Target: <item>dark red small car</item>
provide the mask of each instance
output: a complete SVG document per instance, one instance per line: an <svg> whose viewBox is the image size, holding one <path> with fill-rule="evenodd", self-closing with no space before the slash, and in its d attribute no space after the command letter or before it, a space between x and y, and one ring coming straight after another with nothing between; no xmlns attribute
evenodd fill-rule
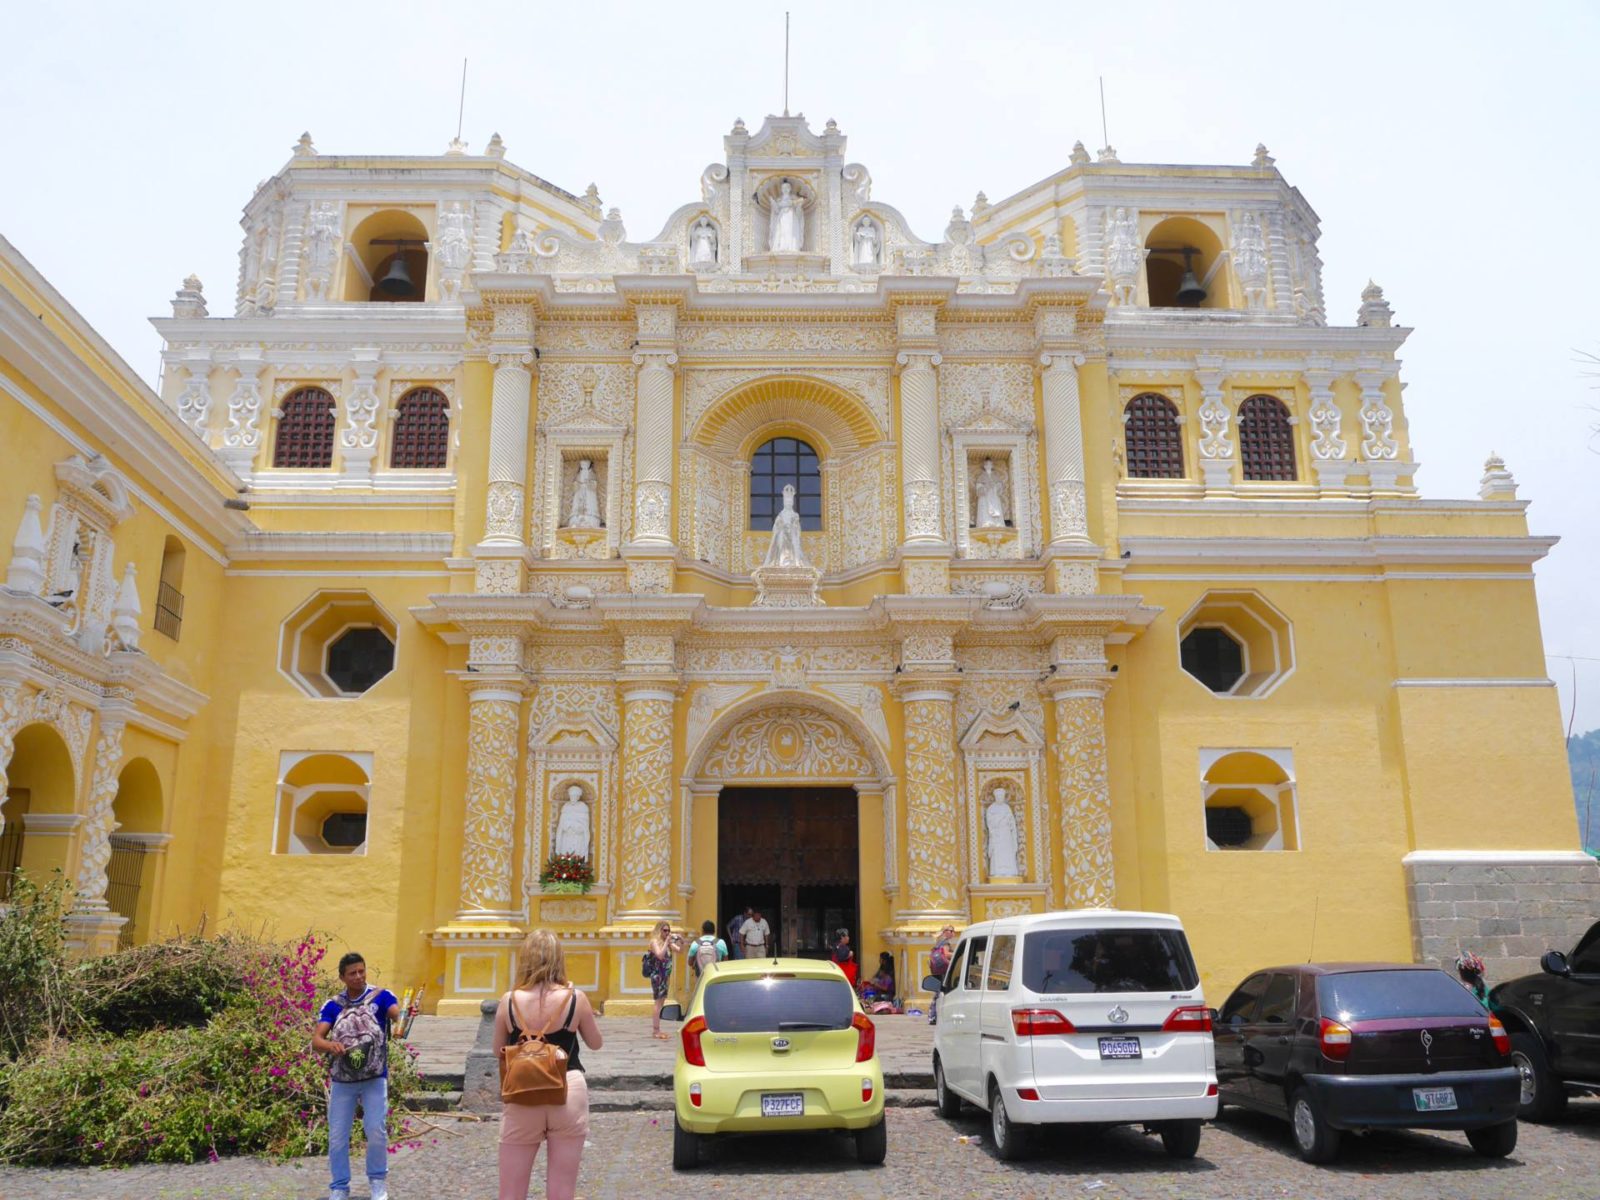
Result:
<svg viewBox="0 0 1600 1200"><path fill-rule="evenodd" d="M1478 1154L1501 1158L1515 1149L1520 1082L1506 1031L1459 982L1439 969L1416 964L1305 964L1268 969L1250 976L1227 998L1213 1026L1220 1100L1289 1119L1298 1153L1309 1162L1328 1162L1336 1155L1342 1131L1399 1127L1462 1130Z"/></svg>

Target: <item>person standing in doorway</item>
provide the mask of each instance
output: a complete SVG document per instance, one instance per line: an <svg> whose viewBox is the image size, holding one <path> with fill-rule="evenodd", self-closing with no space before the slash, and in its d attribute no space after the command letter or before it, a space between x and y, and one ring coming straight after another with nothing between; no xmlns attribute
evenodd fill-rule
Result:
<svg viewBox="0 0 1600 1200"><path fill-rule="evenodd" d="M729 957L727 944L717 936L715 924L711 919L702 922L701 935L688 945L688 956L692 970L693 982L689 998L692 1003L694 992L710 968L717 963L725 960Z"/></svg>
<svg viewBox="0 0 1600 1200"><path fill-rule="evenodd" d="M660 921L654 929L650 943L643 955L643 973L651 984L653 1003L652 1036L659 1040L668 1040L668 1035L661 1030L661 1012L670 993L673 958L684 951L684 939L672 930L668 921Z"/></svg>
<svg viewBox="0 0 1600 1200"><path fill-rule="evenodd" d="M751 909L747 906L743 911L736 914L728 924L727 929L731 957L735 959L742 957L741 929L751 914Z"/></svg>
<svg viewBox="0 0 1600 1200"><path fill-rule="evenodd" d="M949 968L953 954L956 932L953 926L947 925L942 929L930 955L930 973L942 981ZM928 1023L934 1026L937 1022L938 992L934 993L930 1007Z"/></svg>
<svg viewBox="0 0 1600 1200"><path fill-rule="evenodd" d="M859 967L850 943L850 937L848 929L842 927L836 930L834 945L830 953L831 960L842 970L854 990L858 981Z"/></svg>
<svg viewBox="0 0 1600 1200"><path fill-rule="evenodd" d="M547 1144L546 1200L570 1200L574 1197L589 1120L589 1100L578 1039L591 1050L600 1050L603 1041L595 1013L586 995L571 984L565 970L563 949L557 937L547 930L535 930L526 937L518 956L519 972L513 990L502 996L494 1024L493 1045L496 1056L523 1036L548 1030L543 1039L566 1053L566 1099L562 1105L507 1103L502 1108L499 1147L499 1200L526 1200L531 1176L540 1145Z"/></svg>
<svg viewBox="0 0 1600 1200"><path fill-rule="evenodd" d="M759 909L752 908L741 930L741 940L743 948L743 958L764 958L768 952L768 945L771 935L771 928Z"/></svg>
<svg viewBox="0 0 1600 1200"><path fill-rule="evenodd" d="M314 1050L327 1056L330 1076L328 1107L330 1200L348 1200L351 1179L350 1140L357 1104L361 1106L366 1142L366 1168L372 1200L387 1200L387 1055L389 1038L401 1015L399 1000L388 990L368 986L365 959L357 952L349 952L339 960L338 971L344 989L323 1005L311 1039Z"/></svg>

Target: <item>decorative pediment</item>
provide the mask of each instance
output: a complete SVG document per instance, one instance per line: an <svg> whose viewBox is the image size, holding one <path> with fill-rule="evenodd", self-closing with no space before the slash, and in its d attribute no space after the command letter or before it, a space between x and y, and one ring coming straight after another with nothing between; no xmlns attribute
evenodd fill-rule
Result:
<svg viewBox="0 0 1600 1200"><path fill-rule="evenodd" d="M133 514L134 509L128 485L119 472L103 456L95 455L86 460L81 455L73 455L55 465L55 472L62 500L92 525L103 530L109 530Z"/></svg>
<svg viewBox="0 0 1600 1200"><path fill-rule="evenodd" d="M1018 710L1010 710L997 714L989 711L979 712L958 742L963 753L1000 753L1043 752L1044 741L1029 721L1024 718Z"/></svg>
<svg viewBox="0 0 1600 1200"><path fill-rule="evenodd" d="M848 780L874 778L880 774L871 754L854 732L839 720L819 710L796 705L781 705L761 710L739 720L721 734L708 752L698 774L704 778L723 781L802 780Z"/></svg>
<svg viewBox="0 0 1600 1200"><path fill-rule="evenodd" d="M556 713L547 717L529 740L530 749L559 752L610 753L617 749L617 739L601 722L591 716L574 713Z"/></svg>

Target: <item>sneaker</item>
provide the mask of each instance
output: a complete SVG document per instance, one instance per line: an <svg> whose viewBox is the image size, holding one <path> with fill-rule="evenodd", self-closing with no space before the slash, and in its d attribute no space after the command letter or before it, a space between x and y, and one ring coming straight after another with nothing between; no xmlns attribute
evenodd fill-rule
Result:
<svg viewBox="0 0 1600 1200"><path fill-rule="evenodd" d="M348 1191L344 1189L330 1189L328 1200L350 1200Z"/></svg>
<svg viewBox="0 0 1600 1200"><path fill-rule="evenodd" d="M388 1193L385 1179L380 1179L371 1181L371 1200L388 1200Z"/></svg>

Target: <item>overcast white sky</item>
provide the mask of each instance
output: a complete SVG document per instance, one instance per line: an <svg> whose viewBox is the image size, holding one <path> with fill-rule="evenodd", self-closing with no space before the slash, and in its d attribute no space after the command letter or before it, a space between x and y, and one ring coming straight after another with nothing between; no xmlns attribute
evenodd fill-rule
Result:
<svg viewBox="0 0 1600 1200"><path fill-rule="evenodd" d="M1125 162L1245 163L1262 140L1320 215L1329 319L1349 324L1368 276L1382 283L1401 323L1417 329L1403 351L1406 409L1425 495L1474 497L1485 454L1498 449L1520 481L1534 531L1564 538L1537 572L1544 633L1549 663L1569 715L1576 669L1579 732L1600 723L1600 380L1584 378L1575 350L1600 351L1600 253L1597 248L1600 4L1234 3L788 4L794 15L790 105L818 126L834 116L874 178L874 196L902 209L922 236L937 240L954 204L1004 197L1064 165L1074 139L1101 145L1097 77L1105 76L1111 139ZM148 324L189 271L202 276L215 314L231 313L242 205L308 129L322 153L441 153L454 132L462 56L470 58L464 135L475 152L498 130L513 161L576 193L594 180L637 239L653 235L675 207L698 196L698 178L736 116L751 124L782 107L783 3L529 3L100 3L7 6L8 67L0 76L0 228L147 380L157 376L159 340Z"/></svg>

